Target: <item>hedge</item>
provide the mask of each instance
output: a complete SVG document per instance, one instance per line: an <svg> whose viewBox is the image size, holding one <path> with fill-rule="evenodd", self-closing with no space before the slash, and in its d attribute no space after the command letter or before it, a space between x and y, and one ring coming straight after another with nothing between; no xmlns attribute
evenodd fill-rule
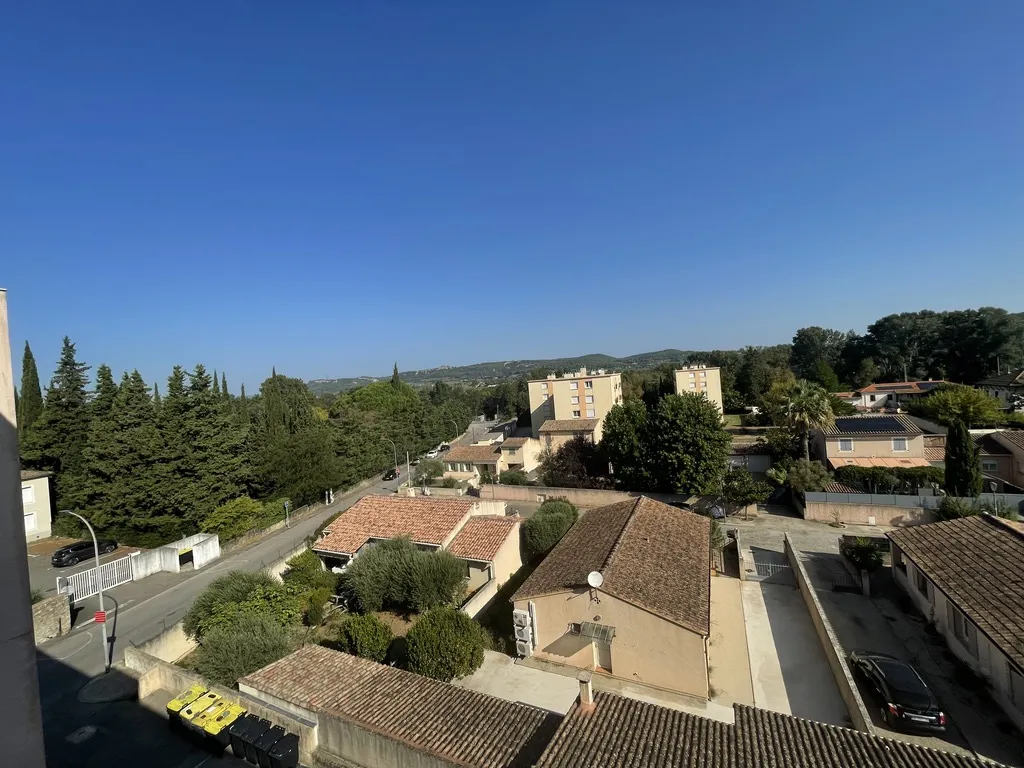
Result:
<svg viewBox="0 0 1024 768"><path fill-rule="evenodd" d="M421 675L446 682L472 673L482 665L485 649L488 642L485 631L478 623L460 610L447 606L430 610L423 614L407 635L407 665L409 670Z"/></svg>
<svg viewBox="0 0 1024 768"><path fill-rule="evenodd" d="M389 626L373 614L352 614L345 619L340 628L339 641L333 647L348 653L372 660L379 663L384 661L393 638L393 633Z"/></svg>
<svg viewBox="0 0 1024 768"><path fill-rule="evenodd" d="M578 510L574 505L563 499L553 499L543 503L532 517L522 525L522 544L525 557L529 562L544 556L562 539L578 518Z"/></svg>

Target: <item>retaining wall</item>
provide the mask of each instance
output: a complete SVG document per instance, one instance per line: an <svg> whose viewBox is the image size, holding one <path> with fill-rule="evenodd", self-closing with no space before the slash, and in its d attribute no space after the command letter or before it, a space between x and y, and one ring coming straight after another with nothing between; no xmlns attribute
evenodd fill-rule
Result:
<svg viewBox="0 0 1024 768"><path fill-rule="evenodd" d="M826 615L804 566L793 547L788 534L784 534L784 546L786 555L795 576L798 588L803 598L841 696L846 706L855 728L871 735L876 735L869 713L863 701L836 635Z"/></svg>
<svg viewBox="0 0 1024 768"><path fill-rule="evenodd" d="M50 639L66 634L71 628L69 596L65 594L59 594L43 600L32 605L33 626L36 646Z"/></svg>
<svg viewBox="0 0 1024 768"><path fill-rule="evenodd" d="M491 601L497 595L499 588L497 580L492 578L485 584L468 600L461 606L461 610L471 617L475 618Z"/></svg>
<svg viewBox="0 0 1024 768"><path fill-rule="evenodd" d="M480 486L477 494L481 500L499 500L537 503L554 498L565 498L579 507L597 507L624 501L639 495L616 491L589 489L545 487L541 486L516 486L496 484L485 484Z"/></svg>
<svg viewBox="0 0 1024 768"><path fill-rule="evenodd" d="M193 544L192 548L194 569L198 569L212 561L217 559L221 556L221 551L219 543L219 537L215 535L205 534L206 538Z"/></svg>
<svg viewBox="0 0 1024 768"><path fill-rule="evenodd" d="M824 522L832 522L838 517L841 522L851 524L903 527L935 522L936 518L930 510L922 508L886 505L857 504L833 502L819 502L808 499L803 507L802 514L805 519Z"/></svg>

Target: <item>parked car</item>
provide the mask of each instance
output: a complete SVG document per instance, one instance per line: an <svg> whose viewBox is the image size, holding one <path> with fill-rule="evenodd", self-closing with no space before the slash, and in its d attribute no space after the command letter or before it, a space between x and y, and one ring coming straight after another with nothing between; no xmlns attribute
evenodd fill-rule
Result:
<svg viewBox="0 0 1024 768"><path fill-rule="evenodd" d="M441 444L438 448L438 452L443 453L448 451L452 448L451 447L450 445L445 443L446 444Z"/></svg>
<svg viewBox="0 0 1024 768"><path fill-rule="evenodd" d="M432 449L426 453L426 457L429 459L433 459L438 457L439 453L438 449Z"/></svg>
<svg viewBox="0 0 1024 768"><path fill-rule="evenodd" d="M397 468L393 468L386 470L381 480L387 481L395 479L400 476L400 470Z"/></svg>
<svg viewBox="0 0 1024 768"><path fill-rule="evenodd" d="M865 683L880 705L883 719L888 726L897 729L920 730L934 732L945 732L947 724L947 716L940 708L937 700L913 666L897 658L885 654L855 651L850 654L849 659L853 673Z"/></svg>
<svg viewBox="0 0 1024 768"><path fill-rule="evenodd" d="M93 542L83 540L62 547L54 552L51 558L51 564L56 567L72 566L95 556ZM118 546L117 541L101 539L97 542L101 554L106 554L115 551Z"/></svg>

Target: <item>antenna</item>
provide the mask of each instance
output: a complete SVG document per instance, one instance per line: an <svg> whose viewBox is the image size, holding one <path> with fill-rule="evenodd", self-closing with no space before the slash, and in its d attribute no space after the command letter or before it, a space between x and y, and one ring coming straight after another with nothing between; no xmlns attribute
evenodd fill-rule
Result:
<svg viewBox="0 0 1024 768"><path fill-rule="evenodd" d="M596 589L602 586L604 581L603 575L598 571L591 571L587 577L587 582L589 586Z"/></svg>

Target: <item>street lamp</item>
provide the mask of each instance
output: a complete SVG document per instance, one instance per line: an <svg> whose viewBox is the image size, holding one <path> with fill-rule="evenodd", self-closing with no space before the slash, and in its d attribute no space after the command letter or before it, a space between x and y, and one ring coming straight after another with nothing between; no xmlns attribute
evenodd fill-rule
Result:
<svg viewBox="0 0 1024 768"><path fill-rule="evenodd" d="M105 614L102 585L102 577L100 569L101 565L97 538L94 530L89 521L79 514L69 510L60 510L57 514L68 514L77 518L83 522L90 532L94 546L94 552L96 563L96 576L97 590L99 602L99 612ZM105 620L100 623L102 643L104 671L108 672L110 667L109 665L108 642L106 624Z"/></svg>
<svg viewBox="0 0 1024 768"><path fill-rule="evenodd" d="M453 419L449 421L455 426L455 431L453 441L454 443L458 438L460 432L457 421Z"/></svg>
<svg viewBox="0 0 1024 768"><path fill-rule="evenodd" d="M386 440L392 444L394 452L394 466L397 473L398 470L397 447L394 441L387 437L382 436L382 440Z"/></svg>

